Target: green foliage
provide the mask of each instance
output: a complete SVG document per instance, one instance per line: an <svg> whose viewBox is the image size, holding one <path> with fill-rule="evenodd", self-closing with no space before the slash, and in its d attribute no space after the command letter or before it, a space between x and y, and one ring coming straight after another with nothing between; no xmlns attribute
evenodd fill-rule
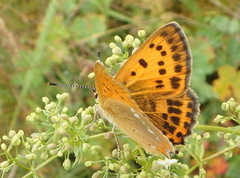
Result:
<svg viewBox="0 0 240 178"><path fill-rule="evenodd" d="M3 151L5 146L1 147L0 155L1 169L6 171L16 164L24 169L18 169L17 175L34 174L60 177L81 175L88 177L94 173L94 177L106 175L116 175L116 170L120 170L122 177L129 175L140 175L145 176L157 172L166 175L170 173L180 175L218 176L224 174L228 177L237 177L239 170L237 166L239 162L239 148L234 150L239 134L239 103L239 97L240 35L240 15L238 11L239 1L212 0L208 1L168 0L154 1L114 1L108 0L100 1L96 0L80 1L76 0L64 1L53 0L29 1L13 1L3 0L0 4L0 88L1 144L5 143L8 150ZM89 74L93 72L93 65L97 58L97 51L101 50L101 59L111 66L108 70L115 71L120 67L119 63L131 55L132 48L125 49L122 45L118 47L110 45L110 51L107 44L113 41L113 35L118 35L124 41L123 37L128 34L136 34L138 29L145 29L149 34L164 24L173 20L178 21L183 27L191 47L193 58L193 65L191 87L195 90L202 105L198 123L209 125L197 125L194 130L199 134L194 134L188 139L184 148L179 147L180 153L173 159L180 159L166 169L162 164L156 164L157 161L166 161L159 157L146 155L140 148L135 149L135 143L130 140L120 139L123 144L127 142L130 147L121 149L122 159L117 159L114 139L105 139L101 136L111 132L110 126L102 120L95 122L88 128L82 128L84 124L80 125L72 124L69 118L79 117L77 123L81 124L82 112L91 111L92 107L76 114L80 107L87 108L94 105L94 96L89 91L72 89L50 87L46 85L48 81L69 84L76 83L82 85L93 86L93 81L88 78ZM63 114L63 102L56 106L59 110L50 116L43 112L45 106L35 114L41 118L36 119L30 124L24 120L37 106L39 107L42 96L48 96L51 100L57 93L68 90L70 97L65 104L67 108L67 120L60 120L68 126L67 131L71 136L66 143L61 140L64 136L56 132L57 128L49 118ZM56 144L58 152L62 149L63 155L50 154L50 150L46 151L48 158L40 155L47 149L47 144ZM224 164L225 173L217 172L211 165L218 162ZM41 140L42 148L37 151L32 150L35 136ZM223 105L224 111L220 110L220 103L232 97L237 101L230 100ZM24 146L27 141L32 141L29 150ZM73 147L68 150L64 150L67 143ZM227 112L226 116L217 116L214 124L213 119L217 114L223 115ZM87 132L80 136L75 132ZM144 37L140 36L136 38L142 41ZM43 133L48 133L44 141ZM204 132L210 132L210 138ZM220 128L215 124L223 124ZM117 45L122 43L115 40ZM133 157L140 153L140 157ZM218 131L223 132L216 135ZM102 148L99 153L99 146Z"/></svg>
<svg viewBox="0 0 240 178"><path fill-rule="evenodd" d="M235 96L238 101L240 99L240 95L237 94L240 89L240 73L238 70L237 72L235 68L225 65L227 66L221 66L223 67L219 68L219 79L215 80L214 83L214 90L218 93L220 98L223 100L232 96Z"/></svg>
<svg viewBox="0 0 240 178"><path fill-rule="evenodd" d="M206 132L202 136L195 133L187 139L186 145L178 147L180 151L174 159L163 158L163 155L148 155L137 145L132 140L124 139L124 142L129 142L129 144L124 144L122 150L113 149L111 154L111 148L104 146L103 136L106 140L113 139L114 133L107 131L112 129L104 124L104 120L100 119L97 120L93 119L94 110L91 106L84 110L80 108L75 115L68 116L68 108L64 105L69 97L69 93L57 94L58 102L52 102L46 97L41 98L45 104L44 108L37 107L35 112L31 113L26 119L37 128L38 132L33 133L29 136L25 135L24 131L21 130L17 131L13 130L9 131L8 135L3 135L0 142L1 146L0 157L4 159L0 164L0 168L2 171L2 177L16 165L24 169L26 173L21 177L38 176L38 171L57 158L63 158L62 166L66 170L70 170L77 166L84 161L84 165L90 168L97 164L98 171L94 173L92 177L109 177L113 176L120 177L151 177L155 176L159 177L174 176L187 177L191 175L192 171L199 167L199 176L203 177L207 174L203 167L207 162L224 154L231 158L233 155L233 150L239 146L240 136L239 126L229 128L221 127L198 125L195 129L210 130L218 131L219 139L223 139L226 147L221 149L209 156L205 156L205 152L204 143L211 137L210 133ZM227 116L222 116L218 115L215 119L215 123L225 123L226 121L233 120L239 124L240 122L240 104L231 99L227 102L222 104L222 109L230 114ZM190 154L198 163L190 167L186 164L180 163L184 160L189 160ZM71 154L75 156L71 160ZM117 135L121 133L117 131Z"/></svg>

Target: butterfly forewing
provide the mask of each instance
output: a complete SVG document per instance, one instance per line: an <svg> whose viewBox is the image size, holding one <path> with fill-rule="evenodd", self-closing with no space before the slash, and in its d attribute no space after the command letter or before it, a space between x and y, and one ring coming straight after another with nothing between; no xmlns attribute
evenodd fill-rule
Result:
<svg viewBox="0 0 240 178"><path fill-rule="evenodd" d="M104 67L98 62L96 62L95 67L95 83L98 94L99 104L97 109L100 109L102 114L111 122L112 122L126 134L141 145L144 149L151 153L156 154L162 153L167 156L168 156L175 151L171 143L167 137L163 135L163 133L153 125L145 114L140 110L135 101L131 99L129 91L119 83L115 81L106 71Z"/></svg>
<svg viewBox="0 0 240 178"><path fill-rule="evenodd" d="M111 98L111 99L120 101L132 106L134 108L138 108L138 107L135 102L131 99L130 98L130 94L126 88L122 87L116 82L112 79L114 78L107 74L106 69L98 62L96 62L95 65L95 84L97 91L99 103L102 104L106 101L104 100Z"/></svg>
<svg viewBox="0 0 240 178"><path fill-rule="evenodd" d="M124 65L118 72L115 78L115 80L123 84L127 88L129 89L132 94L141 92L142 93L157 92L170 95L171 94L175 94L183 92L188 86L189 82L189 77L191 70L191 56L186 38L180 26L176 23L172 22L159 29L152 34L139 48L128 60Z"/></svg>

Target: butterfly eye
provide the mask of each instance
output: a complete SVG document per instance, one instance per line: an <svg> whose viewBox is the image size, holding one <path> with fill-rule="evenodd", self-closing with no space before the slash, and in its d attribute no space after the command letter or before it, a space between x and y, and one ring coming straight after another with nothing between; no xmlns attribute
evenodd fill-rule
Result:
<svg viewBox="0 0 240 178"><path fill-rule="evenodd" d="M98 94L95 90L94 94L94 98L97 99L98 98Z"/></svg>

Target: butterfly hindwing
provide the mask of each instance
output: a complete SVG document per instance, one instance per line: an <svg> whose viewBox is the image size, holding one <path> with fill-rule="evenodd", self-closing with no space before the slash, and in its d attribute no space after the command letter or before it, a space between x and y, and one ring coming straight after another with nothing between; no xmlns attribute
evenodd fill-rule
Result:
<svg viewBox="0 0 240 178"><path fill-rule="evenodd" d="M173 144L184 144L184 138L190 134L192 128L196 121L195 119L198 112L198 105L196 96L194 92L190 89L189 89L184 92L174 97L168 97L159 95L147 96L148 98L146 100L146 96L138 95L132 97L138 105L141 110L145 113L153 124L160 130L161 130L164 135L166 135Z"/></svg>

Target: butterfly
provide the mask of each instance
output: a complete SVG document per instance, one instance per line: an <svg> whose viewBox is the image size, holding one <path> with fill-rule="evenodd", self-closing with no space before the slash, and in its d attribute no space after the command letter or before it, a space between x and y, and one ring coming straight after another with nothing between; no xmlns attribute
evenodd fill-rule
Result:
<svg viewBox="0 0 240 178"><path fill-rule="evenodd" d="M175 22L170 22L153 33L122 66L114 77L108 74L104 66L98 60L95 64L95 86L97 91L98 99L97 109L104 117L115 125L123 132L143 147L148 152L152 154L163 154L168 157L172 155L175 151L173 145L180 144L184 144L184 138L191 134L191 130L196 121L199 106L195 92L189 86L191 71L191 65L192 61L190 49L185 35L179 24Z"/></svg>

